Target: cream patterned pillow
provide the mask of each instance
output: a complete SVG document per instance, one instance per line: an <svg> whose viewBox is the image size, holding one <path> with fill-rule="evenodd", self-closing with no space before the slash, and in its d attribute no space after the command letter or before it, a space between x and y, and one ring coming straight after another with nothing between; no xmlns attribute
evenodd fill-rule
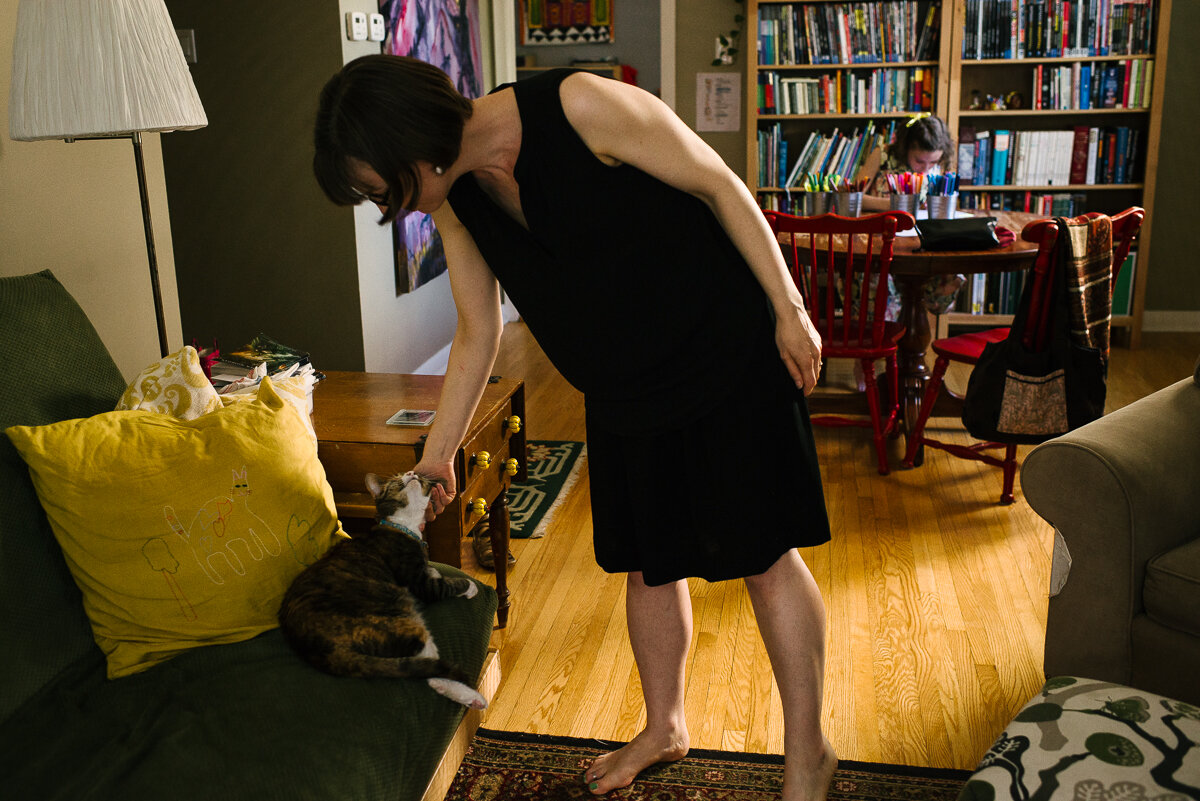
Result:
<svg viewBox="0 0 1200 801"><path fill-rule="evenodd" d="M147 367L128 387L115 408L119 410L142 410L166 414L181 420L191 420L209 412L222 408L220 397L201 368L197 351L190 345Z"/></svg>

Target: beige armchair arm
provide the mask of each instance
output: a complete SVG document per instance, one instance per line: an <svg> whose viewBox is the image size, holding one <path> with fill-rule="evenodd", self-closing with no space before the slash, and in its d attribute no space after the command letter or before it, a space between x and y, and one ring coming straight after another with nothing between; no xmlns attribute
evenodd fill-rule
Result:
<svg viewBox="0 0 1200 801"><path fill-rule="evenodd" d="M1044 669L1047 675L1071 674L1129 683L1132 663L1131 628L1134 618L1143 612L1142 589L1147 560L1200 535L1200 390L1190 377L1081 428L1037 447L1025 459L1021 473L1022 490L1031 507L1063 535L1074 563L1062 592L1049 601Z"/></svg>

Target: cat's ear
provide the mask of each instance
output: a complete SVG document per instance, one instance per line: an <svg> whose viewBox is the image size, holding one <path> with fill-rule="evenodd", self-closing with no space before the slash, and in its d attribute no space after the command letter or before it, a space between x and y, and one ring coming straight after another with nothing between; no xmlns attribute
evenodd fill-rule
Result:
<svg viewBox="0 0 1200 801"><path fill-rule="evenodd" d="M368 473L365 477L365 484L373 498L379 498L386 482L384 478L374 473Z"/></svg>

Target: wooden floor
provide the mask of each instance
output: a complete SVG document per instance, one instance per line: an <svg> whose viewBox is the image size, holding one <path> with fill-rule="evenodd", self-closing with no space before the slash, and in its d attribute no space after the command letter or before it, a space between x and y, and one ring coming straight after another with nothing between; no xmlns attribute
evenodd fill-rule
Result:
<svg viewBox="0 0 1200 801"><path fill-rule="evenodd" d="M824 729L843 759L970 769L1015 712L1040 686L1052 530L1025 503L1019 489L1015 505L999 507L1000 471L930 451L923 467L878 476L867 430L818 428L816 438L834 536L830 544L801 551L821 587L828 612ZM644 721L638 676L626 636L623 577L603 574L593 561L586 471L542 540L513 540L518 562L509 574L513 605L508 630L497 634L504 678L483 724L492 729L620 740L633 738ZM778 694L742 582L690 582L695 624L688 671L687 710L693 747L782 754L782 716ZM507 325L495 373L527 381L528 434L537 439L584 439L582 399L552 368L521 322ZM1146 334L1143 349L1112 351L1109 411L1189 375L1200 346L1200 334ZM937 420L942 435L967 440L956 420ZM693 493L665 490L663 503L691 503ZM495 577L464 565L484 582ZM891 464L900 462L897 442Z"/></svg>

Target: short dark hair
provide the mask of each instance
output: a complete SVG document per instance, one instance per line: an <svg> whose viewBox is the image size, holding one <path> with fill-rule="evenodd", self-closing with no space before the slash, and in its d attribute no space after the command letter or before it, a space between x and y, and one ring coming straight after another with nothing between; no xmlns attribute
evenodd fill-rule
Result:
<svg viewBox="0 0 1200 801"><path fill-rule="evenodd" d="M382 222L390 222L403 212L403 204L420 195L420 179L415 165L419 160L446 168L459 157L464 124L473 112L472 102L461 95L444 72L425 62L413 58L380 54L360 57L348 63L327 82L320 95L314 134L314 175L325 194L337 205L356 205L364 199L355 188L350 160L355 158L372 168L388 184L388 207Z"/></svg>
<svg viewBox="0 0 1200 801"><path fill-rule="evenodd" d="M905 125L899 126L892 149L895 159L906 168L909 153L914 150L930 152L942 151L941 163L945 165L949 163L950 152L954 145L946 125L941 119L935 116L926 116L907 121Z"/></svg>

